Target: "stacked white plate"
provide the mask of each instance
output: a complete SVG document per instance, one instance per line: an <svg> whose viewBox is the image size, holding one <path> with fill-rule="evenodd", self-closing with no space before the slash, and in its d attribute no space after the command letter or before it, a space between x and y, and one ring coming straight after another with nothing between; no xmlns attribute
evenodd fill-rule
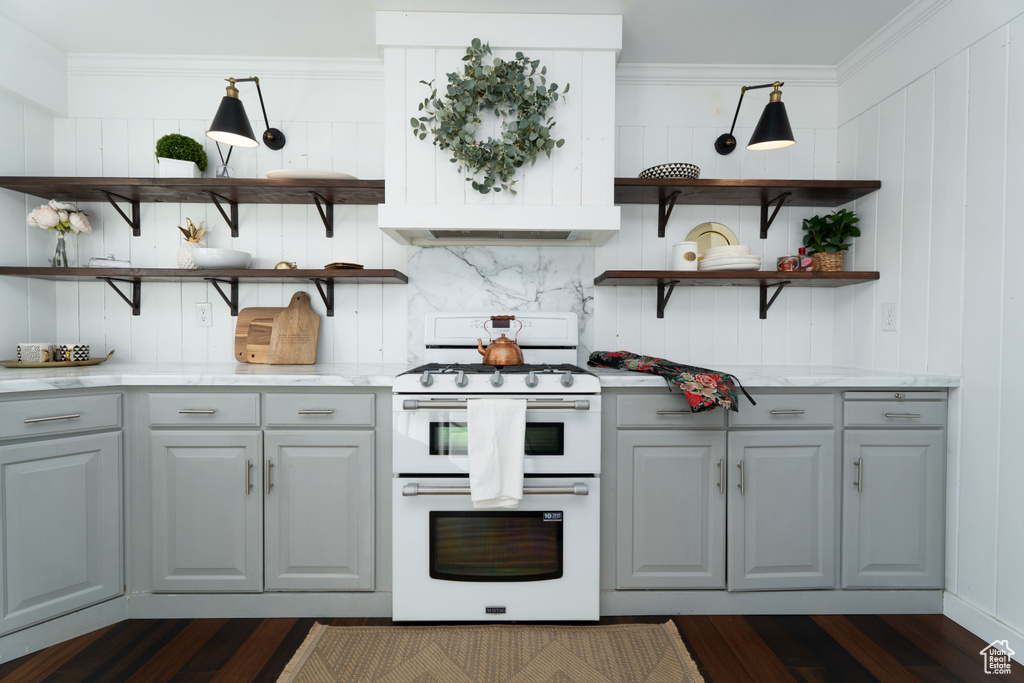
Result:
<svg viewBox="0 0 1024 683"><path fill-rule="evenodd" d="M750 254L750 247L745 245L727 245L708 248L704 253L698 264L698 270L703 271L746 270L760 270L761 257Z"/></svg>

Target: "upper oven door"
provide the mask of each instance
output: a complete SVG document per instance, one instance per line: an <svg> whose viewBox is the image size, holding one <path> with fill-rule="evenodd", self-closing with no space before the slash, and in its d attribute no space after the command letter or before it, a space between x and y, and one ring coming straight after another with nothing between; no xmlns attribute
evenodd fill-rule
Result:
<svg viewBox="0 0 1024 683"><path fill-rule="evenodd" d="M583 473L597 474L600 470L600 395L573 396L557 395L531 395L527 403L524 472L538 474ZM468 437L466 399L496 397L491 395L428 398L397 394L393 398L393 468L395 473L448 474L468 472Z"/></svg>

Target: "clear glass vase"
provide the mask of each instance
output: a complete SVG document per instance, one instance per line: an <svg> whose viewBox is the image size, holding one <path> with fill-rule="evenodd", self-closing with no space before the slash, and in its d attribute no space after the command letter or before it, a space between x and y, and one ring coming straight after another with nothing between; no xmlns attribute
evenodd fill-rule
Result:
<svg viewBox="0 0 1024 683"><path fill-rule="evenodd" d="M58 230L54 231L56 239L53 256L50 261L51 265L56 268L67 268L76 266L76 261L74 251L75 246L73 236Z"/></svg>

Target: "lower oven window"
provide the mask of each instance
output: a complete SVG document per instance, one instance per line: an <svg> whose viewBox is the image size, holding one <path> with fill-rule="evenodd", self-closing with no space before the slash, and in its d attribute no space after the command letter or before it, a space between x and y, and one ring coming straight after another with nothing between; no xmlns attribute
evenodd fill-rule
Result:
<svg viewBox="0 0 1024 683"><path fill-rule="evenodd" d="M527 422L525 434L525 455L529 456L564 455L564 422ZM466 456L468 452L468 435L466 422L431 422L429 436L429 454L444 456Z"/></svg>
<svg viewBox="0 0 1024 683"><path fill-rule="evenodd" d="M530 511L484 511L462 512L431 511L429 515L430 577L434 579L476 582L526 582L561 578L563 574L563 524L561 511L534 512Z"/></svg>

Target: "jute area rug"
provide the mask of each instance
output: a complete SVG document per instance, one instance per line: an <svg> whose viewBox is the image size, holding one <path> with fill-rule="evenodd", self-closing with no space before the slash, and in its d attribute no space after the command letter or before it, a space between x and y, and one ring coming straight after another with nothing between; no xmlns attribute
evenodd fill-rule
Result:
<svg viewBox="0 0 1024 683"><path fill-rule="evenodd" d="M672 622L661 624L636 624L597 626L492 625L431 626L333 627L316 624L279 678L278 683L376 682L380 683L702 683L703 680Z"/></svg>

